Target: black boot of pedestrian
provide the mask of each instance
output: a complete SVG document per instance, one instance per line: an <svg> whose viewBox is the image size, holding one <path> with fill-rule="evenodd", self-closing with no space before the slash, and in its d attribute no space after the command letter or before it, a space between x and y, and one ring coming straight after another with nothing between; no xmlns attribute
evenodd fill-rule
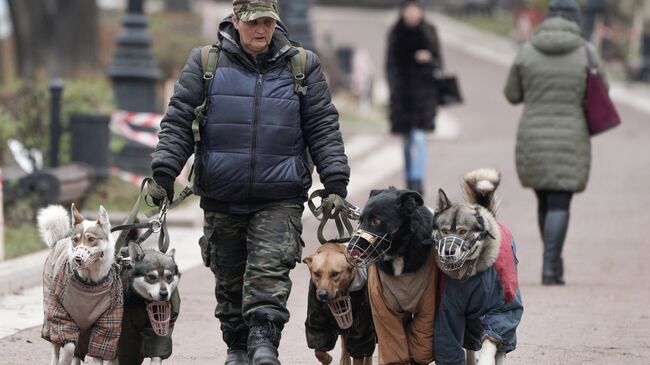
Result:
<svg viewBox="0 0 650 365"><path fill-rule="evenodd" d="M420 193L420 195L424 196L423 185L421 180L412 180L407 182L407 189L410 190Z"/></svg>
<svg viewBox="0 0 650 365"><path fill-rule="evenodd" d="M222 332L224 341L228 347L226 360L224 365L249 365L249 362L247 352L247 343L249 335L249 330L247 325L243 321L226 322L222 322Z"/></svg>
<svg viewBox="0 0 650 365"><path fill-rule="evenodd" d="M248 357L247 350L241 349L228 349L227 357L224 365L249 365L249 361Z"/></svg>
<svg viewBox="0 0 650 365"><path fill-rule="evenodd" d="M542 276L542 285L561 285L565 284L563 276L563 265L561 255L568 227L569 215L569 211L557 210L550 210L547 214L544 221L544 231L543 235L544 245L544 250Z"/></svg>
<svg viewBox="0 0 650 365"><path fill-rule="evenodd" d="M259 323L251 326L248 341L248 355L250 365L281 365L281 364L278 358L278 350L281 334L281 329L279 329L277 325L271 322L267 322L265 323Z"/></svg>

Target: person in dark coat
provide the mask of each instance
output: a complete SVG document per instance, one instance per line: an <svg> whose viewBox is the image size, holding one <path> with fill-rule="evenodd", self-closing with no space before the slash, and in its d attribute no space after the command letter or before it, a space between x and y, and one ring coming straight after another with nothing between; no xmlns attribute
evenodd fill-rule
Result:
<svg viewBox="0 0 650 365"><path fill-rule="evenodd" d="M301 52L291 44L277 11L277 0L233 0L234 13L220 24L218 37L221 44L215 74L204 74L201 59L201 48L194 49L183 69L163 120L152 164L156 195L150 194L153 199L173 198L173 182L191 154L195 153L194 192L201 197L200 205L205 212L204 235L199 242L204 263L215 275L216 316L220 321L224 341L228 347L227 365L280 365L277 350L284 325L289 319L289 312L286 306L291 287L289 273L302 258L301 218L311 180L307 148L324 186L324 197L335 195L346 197L350 171L338 122L338 113L334 105L317 55L307 49L303 77L294 77L292 58ZM196 146L192 128L196 109L207 99L206 119L199 125L200 139ZM297 87L296 80L302 80L302 87ZM204 79L211 79L206 89Z"/></svg>
<svg viewBox="0 0 650 365"><path fill-rule="evenodd" d="M400 8L400 18L390 31L388 39L388 52L386 66L390 95L390 112L391 132L403 136L407 188L423 193L423 181L427 160L427 150L426 133L434 131L438 92L433 73L442 67L442 58L436 28L424 19L423 0L404 0Z"/></svg>

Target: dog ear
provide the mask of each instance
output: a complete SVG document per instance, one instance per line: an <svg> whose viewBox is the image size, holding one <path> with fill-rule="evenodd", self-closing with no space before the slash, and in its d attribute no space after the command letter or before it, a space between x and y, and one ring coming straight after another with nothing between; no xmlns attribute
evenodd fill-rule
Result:
<svg viewBox="0 0 650 365"><path fill-rule="evenodd" d="M423 205L424 203L422 196L418 192L410 191L406 191L401 193L399 197L400 201L400 209L408 215L411 215L418 207Z"/></svg>
<svg viewBox="0 0 650 365"><path fill-rule="evenodd" d="M98 224L109 229L110 231L110 222L107 211L106 211L104 207L100 205L99 210L97 221Z"/></svg>
<svg viewBox="0 0 650 365"><path fill-rule="evenodd" d="M166 254L168 256L172 258L172 260L175 260L175 248L173 248L170 252Z"/></svg>
<svg viewBox="0 0 650 365"><path fill-rule="evenodd" d="M306 264L310 269L312 261L312 257L310 256L306 257L305 257L302 262Z"/></svg>
<svg viewBox="0 0 650 365"><path fill-rule="evenodd" d="M383 189L374 189L370 191L369 196L370 197L376 196L377 195L383 191L385 190Z"/></svg>
<svg viewBox="0 0 650 365"><path fill-rule="evenodd" d="M451 207L451 203L447 197L446 193L441 189L439 189L437 203L436 212L441 212Z"/></svg>
<svg viewBox="0 0 650 365"><path fill-rule="evenodd" d="M84 217L81 214L76 208L74 203L72 203L71 206L71 210L72 224L73 226L81 223L84 221Z"/></svg>
<svg viewBox="0 0 650 365"><path fill-rule="evenodd" d="M138 244L134 242L129 242L128 249L129 247L129 256L134 262L138 262L142 261L145 255L143 250L141 246Z"/></svg>

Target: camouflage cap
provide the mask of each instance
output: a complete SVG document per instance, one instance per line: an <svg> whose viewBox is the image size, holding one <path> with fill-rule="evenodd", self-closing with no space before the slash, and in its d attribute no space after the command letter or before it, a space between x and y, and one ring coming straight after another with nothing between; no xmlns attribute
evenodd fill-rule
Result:
<svg viewBox="0 0 650 365"><path fill-rule="evenodd" d="M238 18L243 21L250 21L264 17L269 17L279 21L280 19L278 12L278 0L233 0L233 9Z"/></svg>

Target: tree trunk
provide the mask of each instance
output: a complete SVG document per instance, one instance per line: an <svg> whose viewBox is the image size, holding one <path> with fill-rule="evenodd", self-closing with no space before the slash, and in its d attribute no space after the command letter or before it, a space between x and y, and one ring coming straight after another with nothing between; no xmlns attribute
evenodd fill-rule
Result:
<svg viewBox="0 0 650 365"><path fill-rule="evenodd" d="M10 12L14 26L14 35L16 51L16 66L18 75L25 78L34 78L39 71L46 70L50 77L68 77L83 68L91 68L97 64L97 49L98 9L94 0L9 0Z"/></svg>
<svg viewBox="0 0 650 365"><path fill-rule="evenodd" d="M166 6L166 10L171 11L189 11L190 9L190 5L189 0L165 0Z"/></svg>

